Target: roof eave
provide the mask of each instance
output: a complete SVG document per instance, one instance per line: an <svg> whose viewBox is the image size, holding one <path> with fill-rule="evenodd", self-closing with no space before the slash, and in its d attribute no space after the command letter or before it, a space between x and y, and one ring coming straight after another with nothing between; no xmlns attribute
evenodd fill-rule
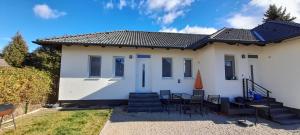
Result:
<svg viewBox="0 0 300 135"><path fill-rule="evenodd" d="M156 48L173 49L191 49L191 50L194 48L186 47L176 47L168 46L170 47L162 46L147 46L131 45L117 44L111 45L113 44L106 44L90 43L84 43L68 42L61 42L45 41L32 41L33 43L43 46L50 46L48 45L55 46L62 46L64 45L69 46L73 45L77 46L75 45L82 46L94 46L111 47L120 47L137 48Z"/></svg>

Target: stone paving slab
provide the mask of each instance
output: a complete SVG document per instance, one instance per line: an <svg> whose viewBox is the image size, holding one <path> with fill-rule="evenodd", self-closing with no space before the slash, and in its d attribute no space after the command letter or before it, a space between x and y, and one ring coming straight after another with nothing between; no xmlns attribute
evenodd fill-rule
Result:
<svg viewBox="0 0 300 135"><path fill-rule="evenodd" d="M119 107L114 109L112 115L110 119L102 130L100 135L290 135L300 135L300 125L295 125L283 126L266 120L260 119L260 123L256 126L250 127L242 127L237 125L236 121L244 117L231 117L220 115L213 113L209 113L203 116L199 114L193 114L191 118L187 115L181 114L181 115L177 112L172 112L169 114L165 112L161 113L129 113L125 112L122 108ZM249 120L253 122L254 118L247 118Z"/></svg>

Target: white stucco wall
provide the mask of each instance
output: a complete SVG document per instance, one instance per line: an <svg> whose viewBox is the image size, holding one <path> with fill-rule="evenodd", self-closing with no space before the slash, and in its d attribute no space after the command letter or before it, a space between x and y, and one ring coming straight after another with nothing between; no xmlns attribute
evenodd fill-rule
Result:
<svg viewBox="0 0 300 135"><path fill-rule="evenodd" d="M215 60L214 60L216 68L215 72L216 78L215 76L216 85L215 89L218 91L221 96L225 97L229 97L231 98L244 95L243 94L242 83L242 79L246 77L246 78L249 77L250 72L249 67L247 56L248 54L255 54L259 56L261 52L262 47L257 46L253 45L248 46L240 45L230 45L222 43L216 43L214 44L213 44L215 51ZM233 55L235 59L235 63L236 73L237 80L227 80L226 81L225 76L224 55ZM242 56L243 54L247 57L243 59Z"/></svg>
<svg viewBox="0 0 300 135"><path fill-rule="evenodd" d="M199 65L195 57L198 52L190 50L166 49L146 49L138 48L140 49L130 48L89 47L71 46L63 46L62 51L61 74L60 81L59 100L84 100L103 99L101 100L110 99L127 99L129 92L135 92L136 88L135 89L136 77L135 66L136 54L151 54L152 82L152 92L159 92L159 90L169 89L173 92L181 92L192 93L194 82L194 78L184 78L184 58L192 58L193 62L193 77L195 76L196 70L199 66ZM102 61L101 78L89 78L88 59L89 55L96 55L102 57ZM113 63L113 56L125 56L125 74L124 78L114 78ZM166 79L162 78L162 57L171 57L173 60L173 77L170 79ZM133 55L133 59L129 59L129 55ZM178 79L180 79L182 83L177 83Z"/></svg>
<svg viewBox="0 0 300 135"><path fill-rule="evenodd" d="M191 93L194 85L194 78L198 69L200 70L201 75L206 95L212 94L217 95L219 94L224 97L231 97L242 96L242 79L245 74L248 74L248 66L247 59L241 59L241 54L259 54L261 47L253 46L240 46L218 43L214 43L198 50L197 51L172 49L171 50L159 49L112 48L69 46L63 46L62 50L62 54L61 76L60 83L59 100L82 100L105 99L127 99L129 92L136 92L136 70L135 72L136 54L151 54L152 92L159 92L159 90L169 89L173 92L180 92ZM90 55L102 56L102 63L101 78L89 78L88 59ZM238 77L238 80L225 80L224 55L234 55L236 62L236 73ZM115 78L113 75L113 56L125 56L125 78ZM173 58L173 77L170 79L165 79L161 77L162 71L162 57L169 57ZM184 70L183 61L184 58L192 58L193 64L193 78L184 78L183 74ZM129 59L129 55L134 55L133 59ZM177 83L178 79L180 79L182 83Z"/></svg>
<svg viewBox="0 0 300 135"><path fill-rule="evenodd" d="M218 94L219 92L216 88L216 83L215 78L216 80L216 76L215 69L216 71L215 54L215 50L214 46L206 46L197 51L197 58L199 62L199 69L201 76L203 84L203 88L205 91L205 95L209 95Z"/></svg>
<svg viewBox="0 0 300 135"><path fill-rule="evenodd" d="M300 46L298 45L300 38L285 41L281 43L273 44L263 47L252 45L247 46L241 45L230 45L222 43L216 43L210 44L196 51L188 50L168 49L153 49L141 48L137 49L133 48L86 47L74 46L63 46L62 50L61 75L60 81L59 100L88 100L99 99L103 100L108 99L128 99L128 92L136 92L136 54L147 54L151 55L152 81L152 92L159 92L159 90L169 89L173 92L182 92L191 93L194 85L194 78L198 69L200 69L202 79L206 95L211 94L219 94L223 97L228 97L232 98L238 96L242 96L242 79L250 76L248 58L243 59L242 55L254 54L259 56L258 60L259 64L259 80L256 82L273 92L271 96L276 98L289 107L300 108L300 98L296 97L300 94L299 75L300 77ZM88 55L97 55L102 57L102 69L100 78L89 78L88 59ZM225 80L224 55L235 55L237 80ZM125 78L115 78L113 74L113 56L125 56ZM162 57L169 57L173 58L173 76L170 80L162 78ZM192 58L193 64L193 78L184 78L184 58ZM129 55L133 55L133 59L129 59ZM182 83L177 83L179 78Z"/></svg>
<svg viewBox="0 0 300 135"><path fill-rule="evenodd" d="M278 44L271 44L263 48L263 51L261 59L261 68L262 80L263 86L271 90L272 92L271 96L275 97L278 100L282 102L287 106L300 109L300 97L299 99L300 91L300 39L295 37L294 39L290 39L282 42Z"/></svg>

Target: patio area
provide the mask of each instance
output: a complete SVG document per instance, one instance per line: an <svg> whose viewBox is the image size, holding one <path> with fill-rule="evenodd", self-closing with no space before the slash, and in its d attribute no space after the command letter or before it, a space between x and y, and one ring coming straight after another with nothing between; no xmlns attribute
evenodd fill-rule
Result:
<svg viewBox="0 0 300 135"><path fill-rule="evenodd" d="M236 120L243 119L243 117L237 117L239 116L231 117L227 116L219 115L215 113L211 112L203 116L200 114L193 114L191 118L185 114L179 114L179 112L173 111L168 114L167 112L149 113L127 113L124 107L115 107L113 111L111 118L107 122L99 135L112 135L116 134L121 135L138 135L142 134L147 135L201 135L201 134L208 135L241 135L239 134L251 135L255 134L260 135L274 135L283 134L281 135L291 134L300 135L300 125L295 125L283 126L273 122L268 121L263 119L259 119L259 123L257 126L249 127L242 127L236 124ZM253 117L248 117L247 119L253 122L255 118Z"/></svg>

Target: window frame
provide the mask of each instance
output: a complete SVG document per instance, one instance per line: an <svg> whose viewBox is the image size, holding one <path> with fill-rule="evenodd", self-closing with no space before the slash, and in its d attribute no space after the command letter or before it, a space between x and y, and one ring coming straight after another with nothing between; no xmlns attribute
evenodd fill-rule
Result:
<svg viewBox="0 0 300 135"><path fill-rule="evenodd" d="M173 77L173 58L171 57L162 57L161 61L162 65L161 69L162 67L162 73L161 71L162 74L162 75L161 75L163 79L172 79ZM163 70L164 72L163 67L163 59L171 59L171 69L170 67L171 73L170 71L171 75L170 77L165 77L163 76Z"/></svg>
<svg viewBox="0 0 300 135"><path fill-rule="evenodd" d="M184 58L183 61L183 74L184 78L188 79L193 78L193 62L192 58ZM186 60L190 60L191 62L191 76L187 77L186 78L185 73L186 71L185 72L186 68L186 64L185 66Z"/></svg>
<svg viewBox="0 0 300 135"><path fill-rule="evenodd" d="M224 64L223 62L224 66L224 79L226 80L230 80L228 81L233 80L238 80L237 75L237 68L236 59L235 55L231 54L225 54L224 57ZM233 66L232 72L234 73L232 73L233 75L232 79L227 79L226 76L226 64L225 66L226 62L226 56L230 56L233 57L233 63L232 61L233 65L232 68Z"/></svg>
<svg viewBox="0 0 300 135"><path fill-rule="evenodd" d="M96 55L89 55L88 58L89 56L88 64L88 68L89 66L88 71L88 76L91 78L98 78L102 76L102 72L101 74L102 70L102 56ZM91 74L91 66L92 68L91 62L91 58L94 57L100 58L100 68L99 75L96 76L92 75Z"/></svg>
<svg viewBox="0 0 300 135"><path fill-rule="evenodd" d="M124 78L125 76L125 56L113 56L113 76L116 78ZM118 58L122 58L124 61L123 75L124 76L116 76L116 61L114 61Z"/></svg>

